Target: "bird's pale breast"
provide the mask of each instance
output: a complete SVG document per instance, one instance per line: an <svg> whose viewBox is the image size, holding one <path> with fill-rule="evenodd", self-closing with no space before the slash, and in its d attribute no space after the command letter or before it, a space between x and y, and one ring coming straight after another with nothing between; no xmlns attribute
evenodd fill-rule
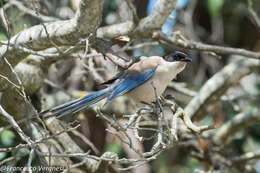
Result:
<svg viewBox="0 0 260 173"><path fill-rule="evenodd" d="M147 81L143 84L132 90L126 93L127 96L131 98L135 101L138 102L143 101L147 102L151 102L155 101L156 97L155 96L155 92L154 87L156 90L156 92L158 96L162 96L161 95L164 91L169 83L174 79L179 72L183 70L186 64L186 62L168 62L164 61L161 57L150 57L149 59L145 59L141 60L141 63L137 64L131 68L134 71L142 71L138 69L147 69L157 67L155 74Z"/></svg>
<svg viewBox="0 0 260 173"><path fill-rule="evenodd" d="M163 70L159 69L163 67L158 67L158 69L153 77L143 84L125 94L137 102L143 101L147 102L150 102L155 101L155 92L154 87L156 90L156 92L159 97L164 91L169 83L175 76L169 76L169 74L167 74L167 71L161 71Z"/></svg>

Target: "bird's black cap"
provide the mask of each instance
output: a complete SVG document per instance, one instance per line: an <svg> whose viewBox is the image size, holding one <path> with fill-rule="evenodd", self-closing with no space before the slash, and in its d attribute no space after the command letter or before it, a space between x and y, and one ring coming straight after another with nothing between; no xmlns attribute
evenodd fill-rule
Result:
<svg viewBox="0 0 260 173"><path fill-rule="evenodd" d="M191 62L192 60L188 55L182 52L178 51L174 51L168 54L163 56L163 58L167 61L171 62L178 61Z"/></svg>

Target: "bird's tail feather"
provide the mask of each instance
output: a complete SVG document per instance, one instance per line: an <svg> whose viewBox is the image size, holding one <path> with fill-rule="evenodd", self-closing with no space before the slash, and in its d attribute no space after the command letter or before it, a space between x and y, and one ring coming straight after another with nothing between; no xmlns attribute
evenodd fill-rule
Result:
<svg viewBox="0 0 260 173"><path fill-rule="evenodd" d="M110 88L109 87L104 89L93 93L83 97L70 101L66 103L44 111L39 114L48 114L46 113L50 114L46 116L43 118L46 119L53 117L59 118L63 116L68 114L75 113L84 109L100 101L106 97L110 90Z"/></svg>

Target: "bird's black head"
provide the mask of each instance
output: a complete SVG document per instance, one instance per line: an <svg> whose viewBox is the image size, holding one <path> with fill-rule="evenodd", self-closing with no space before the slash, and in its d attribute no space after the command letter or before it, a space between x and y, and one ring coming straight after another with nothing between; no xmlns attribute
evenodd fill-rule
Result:
<svg viewBox="0 0 260 173"><path fill-rule="evenodd" d="M186 62L190 62L193 60L189 57L188 56L188 55L182 52L178 51L174 51L169 54L163 56L164 59L169 62L181 61Z"/></svg>

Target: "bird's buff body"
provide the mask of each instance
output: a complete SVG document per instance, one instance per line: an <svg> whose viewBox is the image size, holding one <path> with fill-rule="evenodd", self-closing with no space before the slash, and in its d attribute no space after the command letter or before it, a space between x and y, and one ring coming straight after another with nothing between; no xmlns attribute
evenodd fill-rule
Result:
<svg viewBox="0 0 260 173"><path fill-rule="evenodd" d="M156 94L159 96L164 92L167 86L177 75L180 72L185 68L186 64L186 62L174 63L165 61L162 57L157 56L147 57L144 56L140 58L140 62L132 65L133 66L129 67L129 71L136 71L141 72L148 69L157 68L154 75L148 80L143 84L128 92L125 95L129 97L137 103L142 101L147 102L151 102L155 101L155 94L154 87L156 90Z"/></svg>
<svg viewBox="0 0 260 173"><path fill-rule="evenodd" d="M68 114L75 113L84 109L106 98L108 103L118 96L122 95L126 95L137 103L142 101L147 102L153 102L156 98L156 93L158 97L163 93L167 86L185 67L187 63L192 60L185 54L181 52L175 51L170 54L162 57L158 56L144 57L146 56L139 57L137 61L131 65L128 69L118 74L113 78L103 84L110 84L110 86L106 88L83 97L71 101L47 110L40 113L48 115L44 118L55 117L60 117Z"/></svg>

